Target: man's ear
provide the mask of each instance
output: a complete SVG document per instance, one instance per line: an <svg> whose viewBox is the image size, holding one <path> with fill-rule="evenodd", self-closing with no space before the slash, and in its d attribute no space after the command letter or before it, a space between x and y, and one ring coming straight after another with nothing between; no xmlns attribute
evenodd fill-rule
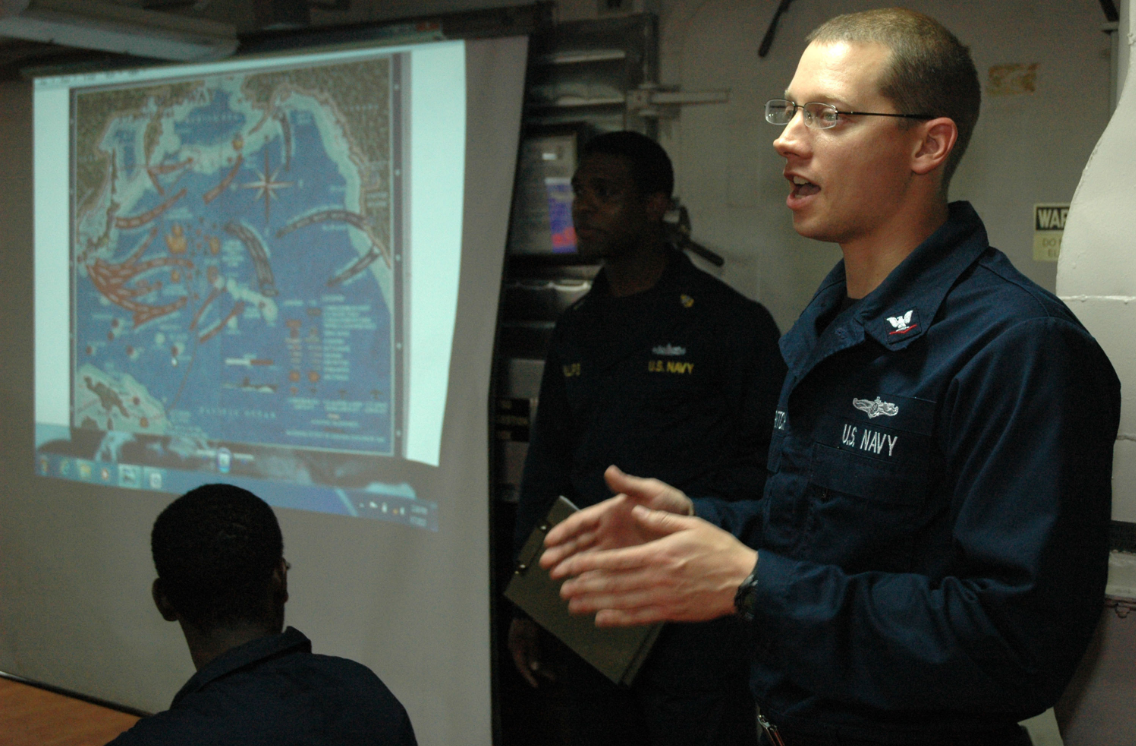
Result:
<svg viewBox="0 0 1136 746"><path fill-rule="evenodd" d="M645 203L645 208L649 222L661 222L668 211L672 208L673 202L670 197L661 192L657 192L647 196Z"/></svg>
<svg viewBox="0 0 1136 746"><path fill-rule="evenodd" d="M272 578L273 590L275 598L282 605L289 600L289 596L287 588L287 573L290 566L285 559L281 558L280 562L273 571Z"/></svg>
<svg viewBox="0 0 1136 746"><path fill-rule="evenodd" d="M939 117L920 124L916 129L922 136L918 143L912 159L912 171L917 174L922 175L930 173L940 166L944 164L958 139L958 127L952 119L945 117Z"/></svg>
<svg viewBox="0 0 1136 746"><path fill-rule="evenodd" d="M152 584L152 598L159 612L165 620L171 622L179 620L179 616L177 611L169 601L162 588L160 578L156 578Z"/></svg>

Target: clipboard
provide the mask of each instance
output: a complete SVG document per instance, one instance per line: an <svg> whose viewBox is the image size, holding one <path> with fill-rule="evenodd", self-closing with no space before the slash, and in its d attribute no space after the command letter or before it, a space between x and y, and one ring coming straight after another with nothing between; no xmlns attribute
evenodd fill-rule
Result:
<svg viewBox="0 0 1136 746"><path fill-rule="evenodd" d="M594 615L570 614L567 601L559 596L561 581L552 580L547 571L539 566L539 559L544 547L544 539L551 528L579 509L562 495L555 502L547 516L532 532L521 550L513 576L505 591L505 596L541 626L616 684L631 685L662 629L663 624L615 628L599 628L595 626Z"/></svg>

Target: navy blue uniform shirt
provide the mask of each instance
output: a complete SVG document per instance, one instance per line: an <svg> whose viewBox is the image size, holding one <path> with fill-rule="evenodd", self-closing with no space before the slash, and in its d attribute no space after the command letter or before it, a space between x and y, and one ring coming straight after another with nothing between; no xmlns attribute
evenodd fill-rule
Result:
<svg viewBox="0 0 1136 746"><path fill-rule="evenodd" d="M141 720L135 726L110 743L116 746L254 746L262 744L266 746L417 746L412 726L402 705L372 671L360 664L343 658L312 654L310 640L290 626L281 634L255 640L228 651L199 670L175 696L169 710Z"/></svg>
<svg viewBox="0 0 1136 746"><path fill-rule="evenodd" d="M1014 269L1004 254L989 246L983 224L968 203L952 203L948 222L904 260L874 292L843 312L844 266L838 263L781 345L789 370L776 412L764 499L754 502L695 501L697 514L724 527L759 551L753 692L768 719L805 734L833 733L885 742L956 743L958 734L994 732L1053 705L1080 660L1099 617L1107 571L1111 465L1120 407L1119 381L1101 349L1064 304Z"/></svg>
<svg viewBox="0 0 1136 746"><path fill-rule="evenodd" d="M602 269L590 292L566 310L557 323L544 369L537 412L523 476L516 525L517 549L560 494L582 507L612 497L602 473L612 463L632 474L658 478L696 494L712 493L728 499L757 498L763 486L772 418L784 374L776 325L767 310L694 266L684 254L672 250L664 273L652 289L625 297L613 297ZM747 631L730 618L707 623L667 625L637 678L629 699L601 680L590 681L567 660L560 676L578 704L578 720L597 719L604 710L601 742L619 742L623 733L640 729L653 744L744 743L753 741L753 707L746 696ZM587 735L573 733L578 743L590 742Z"/></svg>
<svg viewBox="0 0 1136 746"><path fill-rule="evenodd" d="M560 494L583 508L611 497L602 472L613 463L632 475L656 477L682 489L732 499L760 496L770 433L769 424L785 372L777 344L779 332L767 309L693 266L685 254L672 250L669 263L658 283L647 291L624 297L612 297L602 269L589 293L567 309L558 320L544 368L537 413L522 479L516 531L518 550Z"/></svg>

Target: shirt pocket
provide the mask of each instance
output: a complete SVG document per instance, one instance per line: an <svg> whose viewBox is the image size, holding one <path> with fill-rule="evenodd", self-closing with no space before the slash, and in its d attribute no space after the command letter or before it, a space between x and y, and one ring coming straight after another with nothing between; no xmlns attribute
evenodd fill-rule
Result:
<svg viewBox="0 0 1136 746"><path fill-rule="evenodd" d="M861 452L881 447L886 452L889 442L885 439L898 437L884 432L865 436L872 439L861 450L835 448L821 443L815 443L810 478L810 483L829 493L841 494L874 504L880 503L920 509L924 503L928 492L930 472L919 456L929 447L929 439L923 439L903 454L906 458L889 461Z"/></svg>
<svg viewBox="0 0 1136 746"><path fill-rule="evenodd" d="M913 544L919 524L928 511L928 501L942 473L932 433L934 404L910 399L898 405L898 412L888 416L861 417L838 409L826 411L817 422L810 463L807 516L803 537L804 549L820 561L837 563L851 571L903 571L908 569L914 552ZM894 404L898 397L883 397Z"/></svg>
<svg viewBox="0 0 1136 746"><path fill-rule="evenodd" d="M836 397L819 416L813 434L814 446L812 480L820 486L869 500L910 504L922 502L934 466L938 461L933 437L935 402L896 395L859 396L852 392Z"/></svg>
<svg viewBox="0 0 1136 746"><path fill-rule="evenodd" d="M628 380L628 385L620 394L630 405L639 420L648 428L664 429L678 427L693 427L692 433L698 432L700 420L721 415L723 393L712 385L712 372L705 361L691 358L676 359L651 358L646 360L636 360L634 364L639 369Z"/></svg>

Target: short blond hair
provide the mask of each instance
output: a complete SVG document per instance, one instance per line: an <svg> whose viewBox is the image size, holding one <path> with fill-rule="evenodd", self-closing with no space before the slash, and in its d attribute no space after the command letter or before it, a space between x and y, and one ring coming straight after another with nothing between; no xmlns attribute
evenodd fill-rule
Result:
<svg viewBox="0 0 1136 746"><path fill-rule="evenodd" d="M881 93L894 103L900 113L928 115L953 119L958 130L958 139L944 166L941 190L945 195L949 182L964 154L979 116L981 93L977 72L968 48L940 23L926 15L903 8L886 8L836 16L812 31L805 40L822 44L841 42L882 44L892 51L888 69L882 72L879 83ZM899 120L901 128L913 126L913 120Z"/></svg>

